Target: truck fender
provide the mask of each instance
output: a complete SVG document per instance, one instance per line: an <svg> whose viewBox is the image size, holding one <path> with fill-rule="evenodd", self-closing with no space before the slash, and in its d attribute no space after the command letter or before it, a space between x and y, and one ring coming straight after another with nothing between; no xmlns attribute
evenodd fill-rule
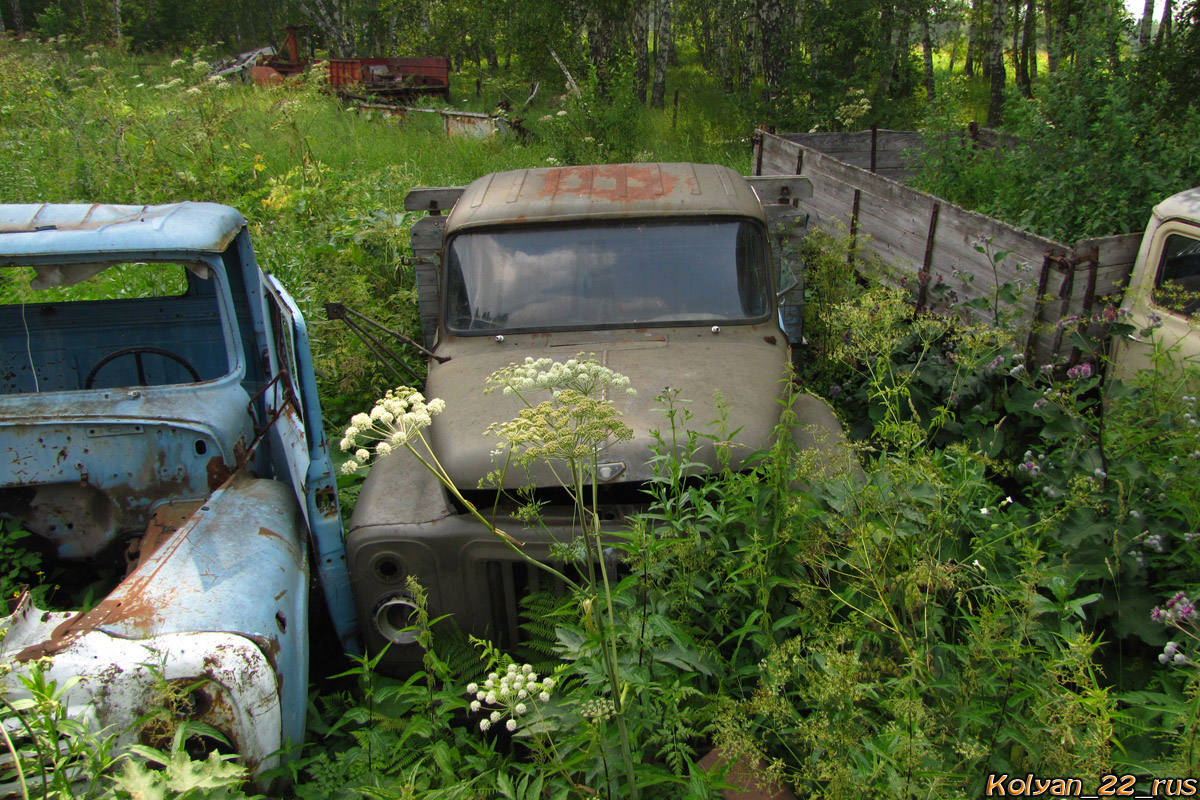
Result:
<svg viewBox="0 0 1200 800"><path fill-rule="evenodd" d="M812 452L819 467L818 471L826 477L848 474L860 482L866 479L854 449L849 442L842 425L826 401L809 393L797 393L791 404L791 409L797 419L790 429L798 453Z"/></svg>

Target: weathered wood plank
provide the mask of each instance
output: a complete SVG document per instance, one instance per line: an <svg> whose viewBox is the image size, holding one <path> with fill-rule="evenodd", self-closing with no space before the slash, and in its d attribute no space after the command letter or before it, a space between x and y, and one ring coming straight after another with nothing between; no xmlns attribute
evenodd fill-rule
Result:
<svg viewBox="0 0 1200 800"><path fill-rule="evenodd" d="M1130 272L1140 236L1132 235L1082 241L1071 247L960 207L836 159L799 142L819 142L825 147L850 148L865 141L869 159L870 131L850 134L797 134L785 138L764 134L755 157L763 172L794 173L798 164L813 184L814 194L804 205L810 210L812 224L827 230L840 226L848 230L856 193L858 198L858 231L872 243L868 246L898 270L891 282L900 282L923 266L928 254L929 272L956 292L960 301L983 297L994 303L997 284L1013 284L1019 300L1007 313L1015 312L1034 330L1034 349L1040 359L1051 358L1060 316L1090 313L1084 306L1090 283L1094 308L1104 296L1119 290ZM1045 255L1069 256L1097 251L1099 266L1085 263L1073 268L1069 285L1062 267L1052 267L1046 291L1057 298L1045 305L1037 321L1037 283ZM876 165L884 148L915 141L880 131L876 141ZM930 224L934 204L940 212L930 251ZM976 318L991 321L994 309L975 313ZM993 269L993 255L1006 252ZM1070 291L1061 299L1058 294L1068 287Z"/></svg>

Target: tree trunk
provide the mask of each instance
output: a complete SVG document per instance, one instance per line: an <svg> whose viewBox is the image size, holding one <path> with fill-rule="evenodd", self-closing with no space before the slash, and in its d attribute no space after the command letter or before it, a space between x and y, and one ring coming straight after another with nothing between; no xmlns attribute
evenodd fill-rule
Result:
<svg viewBox="0 0 1200 800"><path fill-rule="evenodd" d="M600 97L605 99L609 98L615 63L614 54L626 52L628 43L624 36L628 28L626 15L619 16L607 7L593 8L589 9L587 18L589 58L597 76L597 92Z"/></svg>
<svg viewBox="0 0 1200 800"><path fill-rule="evenodd" d="M929 10L926 6L921 13L922 35L922 44L924 67L924 80L928 102L936 101L936 89L934 80L933 45Z"/></svg>
<svg viewBox="0 0 1200 800"><path fill-rule="evenodd" d="M649 59L650 13L650 0L636 0L632 21L632 32L634 59L633 89L639 103L645 102L650 70Z"/></svg>
<svg viewBox="0 0 1200 800"><path fill-rule="evenodd" d="M1061 55L1062 31L1058 17L1054 14L1052 0L1045 0L1044 13L1048 59L1048 72L1053 74L1058 71Z"/></svg>
<svg viewBox="0 0 1200 800"><path fill-rule="evenodd" d="M735 73L737 65L737 51L735 45L741 39L738 35L738 21L733 8L732 0L717 0L714 4L715 12L713 19L712 34L715 44L715 58L723 91L727 94L732 94L734 90Z"/></svg>
<svg viewBox="0 0 1200 800"><path fill-rule="evenodd" d="M783 10L781 0L758 0L758 14L761 33L762 62L764 81L763 100L770 104L778 97L786 68L786 35L783 29Z"/></svg>
<svg viewBox="0 0 1200 800"><path fill-rule="evenodd" d="M1146 50L1150 44L1153 27L1153 16L1155 4L1155 0L1146 0L1144 7L1142 18L1140 22L1138 40L1138 48L1139 52Z"/></svg>
<svg viewBox="0 0 1200 800"><path fill-rule="evenodd" d="M1014 33L1014 57L1016 72L1016 84L1022 96L1028 99L1032 97L1032 81L1029 68L1031 59L1036 60L1036 45L1030 41L1034 38L1034 24L1035 10L1031 8L1033 0L1027 0L1024 17L1018 13L1017 20L1020 24L1020 32L1019 43ZM1016 4L1019 10L1020 0Z"/></svg>
<svg viewBox="0 0 1200 800"><path fill-rule="evenodd" d="M956 20L955 25L949 60L948 70L948 74L953 75L954 69L956 62L959 48L961 41L961 20Z"/></svg>
<svg viewBox="0 0 1200 800"><path fill-rule="evenodd" d="M297 4L301 11L313 21L324 36L335 57L350 57L353 53L353 47L349 39L347 31L336 13L337 9L330 10L326 5L325 0L297 0Z"/></svg>
<svg viewBox="0 0 1200 800"><path fill-rule="evenodd" d="M114 44L119 44L121 39L122 32L121 15L121 0L112 0L112 12L113 16L112 23L112 35Z"/></svg>
<svg viewBox="0 0 1200 800"><path fill-rule="evenodd" d="M977 35L976 14L973 6L968 14L967 44L964 68L964 75L969 78L975 77L975 63L977 56ZM975 0L976 3L982 0Z"/></svg>
<svg viewBox="0 0 1200 800"><path fill-rule="evenodd" d="M1005 88L1006 76L1004 62L1004 36L1006 1L1002 0L992 0L991 19L991 29L989 38L990 92L987 120L988 127L998 127L1002 122L1005 97Z"/></svg>
<svg viewBox="0 0 1200 800"><path fill-rule="evenodd" d="M872 99L872 106L878 109L888 90L890 83L894 58L893 53L894 44L893 39L895 15L895 5L888 2L883 4L880 16L880 31L878 43L879 61L879 72L877 76Z"/></svg>
<svg viewBox="0 0 1200 800"><path fill-rule="evenodd" d="M1037 30L1037 17L1036 0L1028 0L1026 9L1028 34L1026 43L1028 68L1030 80L1030 88L1032 94L1032 82L1038 78L1038 56L1039 52Z"/></svg>
<svg viewBox="0 0 1200 800"><path fill-rule="evenodd" d="M12 19L15 32L18 37L24 36L25 32L20 4L20 0L10 0L10 6Z"/></svg>
<svg viewBox="0 0 1200 800"><path fill-rule="evenodd" d="M674 24L674 0L666 0L666 11L673 21L666 29L664 36L664 45L667 55L667 62L669 67L677 67L679 64L676 46L676 40Z"/></svg>
<svg viewBox="0 0 1200 800"><path fill-rule="evenodd" d="M712 24L711 8L703 8L692 20L692 27L693 39L699 51L700 62L702 67L709 72L714 72Z"/></svg>
<svg viewBox="0 0 1200 800"><path fill-rule="evenodd" d="M740 61L740 87L743 92L748 91L752 82L755 72L755 64L761 54L759 33L757 25L757 13L752 13L745 16L745 36L743 40L743 48Z"/></svg>
<svg viewBox="0 0 1200 800"><path fill-rule="evenodd" d="M1015 79L1019 81L1021 50L1021 41L1020 37L1023 30L1021 15L1021 0L1012 0L1012 14L1010 56L1014 71Z"/></svg>
<svg viewBox="0 0 1200 800"><path fill-rule="evenodd" d="M1170 41L1171 37L1172 20L1174 4L1173 0L1165 0L1164 10L1156 38L1156 44L1160 46Z"/></svg>
<svg viewBox="0 0 1200 800"><path fill-rule="evenodd" d="M665 101L665 85L669 50L668 43L672 21L672 12L670 0L658 0L657 21L655 32L654 71L651 95L651 105L655 108L663 108Z"/></svg>

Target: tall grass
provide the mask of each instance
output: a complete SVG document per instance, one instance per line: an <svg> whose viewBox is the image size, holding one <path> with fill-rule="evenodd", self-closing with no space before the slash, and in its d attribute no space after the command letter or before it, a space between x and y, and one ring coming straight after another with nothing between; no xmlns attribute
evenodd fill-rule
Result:
<svg viewBox="0 0 1200 800"><path fill-rule="evenodd" d="M414 334L418 329L413 275L402 263L413 217L403 211L403 198L414 185L462 185L487 172L568 163L629 160L688 160L721 162L743 170L748 169L750 125L733 100L714 90L695 62L695 53L683 50L685 65L673 71L667 97L679 93L679 106L654 111L637 104L628 93L619 107L570 98L544 86L530 106L512 110L532 133L531 140L446 138L439 115L413 112L403 119L362 112L328 93L312 78L272 89L207 78L209 54L202 50L177 59L150 58L112 49L72 49L66 43L0 40L0 202L95 202L145 204L203 200L233 205L249 218L260 265L279 275L298 300L313 330L324 399L334 413L381 394L390 380L356 339L323 321L323 303L337 300ZM501 97L525 99L529 90L502 73L484 81L478 98L471 88L454 91L452 108L492 110Z"/></svg>

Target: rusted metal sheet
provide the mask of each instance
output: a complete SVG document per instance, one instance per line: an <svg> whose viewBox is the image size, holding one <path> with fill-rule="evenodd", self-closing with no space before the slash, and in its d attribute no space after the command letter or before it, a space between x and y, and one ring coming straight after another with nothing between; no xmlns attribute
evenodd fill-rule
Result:
<svg viewBox="0 0 1200 800"><path fill-rule="evenodd" d="M21 664L50 656L53 670L86 678L68 701L79 707L94 703L94 714L102 724L132 723L142 715L140 666L166 659L170 666L166 679L214 683L212 706L198 717L224 732L252 769L269 766L269 756L287 740L302 741L307 677L307 563L302 518L288 487L281 482L255 479L240 471L202 504L171 534L148 529L144 543L158 539L151 552L142 552L138 567L99 604L87 613L47 613L26 604L4 623L11 629L0 647L0 657ZM172 524L188 506L164 511L162 524ZM119 666L120 680L97 671L96 665ZM127 661L128 652L137 652L139 660ZM144 654L161 650L154 659Z"/></svg>
<svg viewBox="0 0 1200 800"><path fill-rule="evenodd" d="M651 163L540 168L494 173L468 185L450 215L448 225L455 231L471 227L553 220L557 222L642 217L668 217L683 214L695 216L740 216L766 221L760 200L746 181L733 170L719 165Z"/></svg>
<svg viewBox="0 0 1200 800"><path fill-rule="evenodd" d="M69 717L83 721L93 728L119 731L118 747L139 741L160 746L183 720L207 723L224 735L236 750L252 776L279 765L279 745L288 738L275 671L258 643L236 634L205 632L171 633L133 641L96 630L84 633L46 664L46 679L64 686L77 679L62 699ZM5 621L9 627L7 638L18 644L44 637L46 629L70 613L42 611L30 602L27 595L22 598L16 612ZM11 702L30 696L22 685L6 685L6 696ZM0 786L0 792L16 787ZM199 745L213 747L212 741Z"/></svg>
<svg viewBox="0 0 1200 800"><path fill-rule="evenodd" d="M487 114L472 112L442 112L445 133L448 138L471 138L484 139L493 137L497 130L496 119Z"/></svg>

